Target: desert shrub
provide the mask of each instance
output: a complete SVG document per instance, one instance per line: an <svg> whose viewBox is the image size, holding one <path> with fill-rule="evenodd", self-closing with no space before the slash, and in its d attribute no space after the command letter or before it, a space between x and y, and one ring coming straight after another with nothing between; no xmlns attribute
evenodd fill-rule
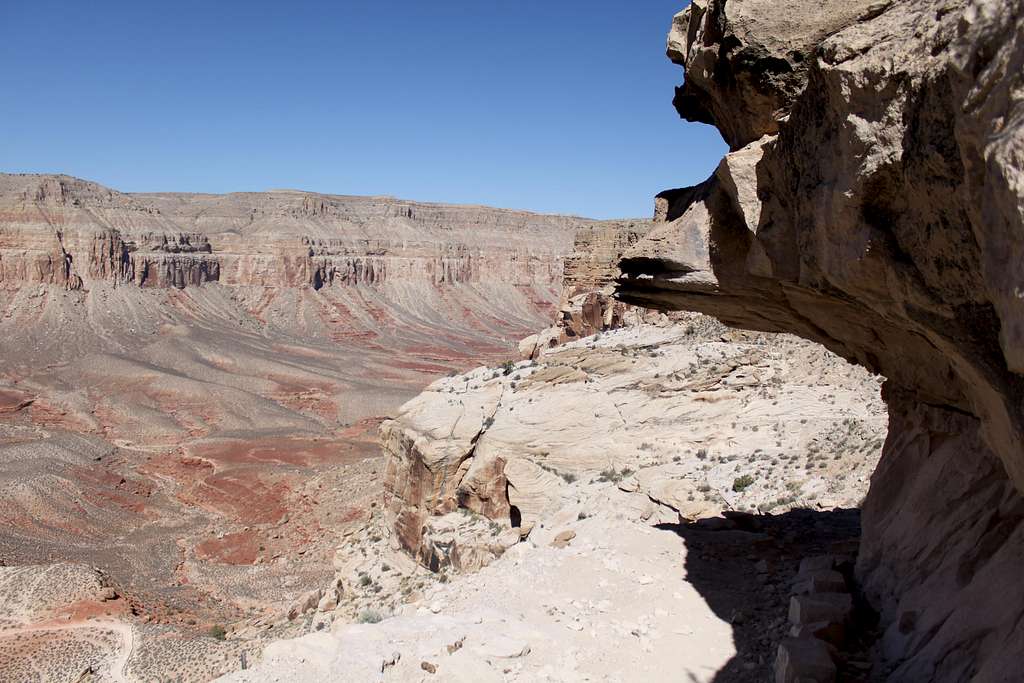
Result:
<svg viewBox="0 0 1024 683"><path fill-rule="evenodd" d="M514 361L508 360L503 363L501 367L503 374L507 376L511 374L514 370L515 366Z"/></svg>
<svg viewBox="0 0 1024 683"><path fill-rule="evenodd" d="M748 474L735 478L731 489L735 492L741 492L752 486L755 480L751 475Z"/></svg>
<svg viewBox="0 0 1024 683"><path fill-rule="evenodd" d="M358 615L357 620L359 623L370 624L375 624L380 622L383 620L383 616L378 610L368 609L363 611Z"/></svg>
<svg viewBox="0 0 1024 683"><path fill-rule="evenodd" d="M363 587L369 586L372 582L372 580L367 574L362 574L359 579L359 585Z"/></svg>
<svg viewBox="0 0 1024 683"><path fill-rule="evenodd" d="M597 480L601 482L611 482L616 483L620 481L624 478L630 476L633 472L632 468L625 467L621 470L617 471L613 468L606 469L600 472Z"/></svg>
<svg viewBox="0 0 1024 683"><path fill-rule="evenodd" d="M224 626L217 624L210 627L208 631L208 636L217 640L223 641L226 637L226 632Z"/></svg>

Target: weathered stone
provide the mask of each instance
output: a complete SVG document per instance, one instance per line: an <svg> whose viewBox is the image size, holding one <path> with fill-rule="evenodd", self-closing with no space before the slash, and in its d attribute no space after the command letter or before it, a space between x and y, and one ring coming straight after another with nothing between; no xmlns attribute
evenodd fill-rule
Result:
<svg viewBox="0 0 1024 683"><path fill-rule="evenodd" d="M790 601L789 616L790 622L795 625L803 625L818 622L845 623L852 614L852 597L847 593L817 593L812 595L800 595L792 596Z"/></svg>
<svg viewBox="0 0 1024 683"><path fill-rule="evenodd" d="M836 667L824 642L815 638L789 638L779 644L774 669L776 683L830 683L836 680Z"/></svg>
<svg viewBox="0 0 1024 683"><path fill-rule="evenodd" d="M794 581L793 594L807 594L837 592L842 593L848 590L845 579L838 571L823 571L819 570L799 574Z"/></svg>
<svg viewBox="0 0 1024 683"><path fill-rule="evenodd" d="M322 596L322 589L317 589L306 592L291 604L287 612L287 617L290 621L296 619L300 616L317 608L317 606Z"/></svg>
<svg viewBox="0 0 1024 683"><path fill-rule="evenodd" d="M339 595L337 589L328 589L323 595L318 602L317 609L320 612L326 612L334 610L337 606L339 601Z"/></svg>
<svg viewBox="0 0 1024 683"><path fill-rule="evenodd" d="M576 532L570 528L557 533L551 543L551 546L557 548L563 548L569 545L569 544L576 536Z"/></svg>
<svg viewBox="0 0 1024 683"><path fill-rule="evenodd" d="M843 623L829 622L812 622L814 623L793 625L790 630L790 635L795 638L818 638L838 647L842 644L846 633L846 627Z"/></svg>

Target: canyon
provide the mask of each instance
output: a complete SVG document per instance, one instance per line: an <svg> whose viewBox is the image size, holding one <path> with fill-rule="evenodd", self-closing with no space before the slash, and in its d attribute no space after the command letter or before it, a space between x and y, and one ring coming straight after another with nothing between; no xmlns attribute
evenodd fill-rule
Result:
<svg viewBox="0 0 1024 683"><path fill-rule="evenodd" d="M706 182L657 194L652 220L609 221L289 191L224 195L123 194L65 176L0 176L0 516L0 589L12 608L0 623L0 657L10 680L373 680L518 681L636 680L751 681L1013 681L1024 649L1020 569L1024 555L1024 308L1024 4L1016 0L828 1L696 0L672 19L666 54L686 72L673 103L683 120L715 126L730 149Z"/></svg>
<svg viewBox="0 0 1024 683"><path fill-rule="evenodd" d="M799 335L882 377L888 431L879 456L860 451L856 459L874 470L856 521L838 507L795 535L823 540L853 522L828 548L787 545L804 514L754 497L751 516L744 499L766 476L751 456L729 488L719 460L704 470L703 427L730 443L741 437L705 410L698 425L681 424L667 433L641 408L634 414L628 393L648 387L687 403L706 390L727 405L734 373L786 376L755 361L686 365L688 352L712 361L711 339L693 339L673 325L602 333L599 341L558 344L616 309L602 291L561 312L558 326L523 342L532 363L483 370L436 383L381 427L389 459L387 504L392 543L435 571L477 572L427 592L379 626L338 626L333 633L275 644L255 675L237 674L227 680L248 681L293 671L306 680L328 680L331 673L360 671L365 679L528 680L775 680L1016 681L1024 645L1019 575L1024 539L1021 469L1020 261L1024 219L1023 5L992 0L826 3L706 0L694 2L674 18L666 51L687 73L674 101L682 118L715 126L731 149L710 178L697 186L664 191L655 198L655 226L619 240L617 302L670 314L697 310L738 328ZM643 380L621 364L639 351L658 358L669 339L671 361ZM740 609L753 576L763 597L749 615ZM683 539L674 543L634 523L650 523ZM781 439L776 448L810 450L808 444ZM800 393L811 389L792 376L785 390ZM729 557L719 566L709 545ZM826 384L840 381L818 367ZM769 349L786 341L766 336ZM750 415L771 414L762 403Z"/></svg>
<svg viewBox="0 0 1024 683"><path fill-rule="evenodd" d="M328 581L340 536L370 513L381 493L377 424L436 377L513 355L519 339L548 323L560 297L563 258L570 252L576 229L602 224L584 219L484 208L284 191L225 195L126 194L68 176L0 175L0 520L0 573L11 576L5 595L45 593L46 585L25 588L35 571L80 582L82 599L55 606L47 596L5 624L0 640L5 656L5 679L75 680L84 671L102 672L118 641L82 620L89 616L134 625L136 662L152 662L150 673L134 675L206 680L260 651L207 637L208 628L279 614L300 592ZM43 673L32 653L55 644L81 655ZM16 646L30 634L33 648Z"/></svg>

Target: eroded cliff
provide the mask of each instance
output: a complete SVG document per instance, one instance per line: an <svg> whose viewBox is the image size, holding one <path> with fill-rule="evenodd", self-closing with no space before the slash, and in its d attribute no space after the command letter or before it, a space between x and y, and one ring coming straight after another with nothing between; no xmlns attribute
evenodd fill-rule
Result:
<svg viewBox="0 0 1024 683"><path fill-rule="evenodd" d="M618 297L625 302L665 310L699 310L735 326L800 334L886 377L891 430L867 500L858 575L886 630L882 643L893 680L1010 680L1024 647L1021 619L1024 590L1017 579L1024 554L1024 342L1024 98L1024 4L1016 0L810 3L700 0L674 18L667 54L687 72L674 102L684 119L716 125L731 149L706 183L660 194L656 214L661 223L624 256Z"/></svg>
<svg viewBox="0 0 1024 683"><path fill-rule="evenodd" d="M9 289L32 283L60 284L72 290L100 281L160 287L187 287L215 281L226 285L284 287L377 284L400 279L434 284L497 280L521 287L549 288L561 278L561 257L570 250L573 230L589 220L483 207L417 203L384 197L352 197L289 191L219 195L185 194L123 194L90 182L64 176L0 175L0 287Z"/></svg>

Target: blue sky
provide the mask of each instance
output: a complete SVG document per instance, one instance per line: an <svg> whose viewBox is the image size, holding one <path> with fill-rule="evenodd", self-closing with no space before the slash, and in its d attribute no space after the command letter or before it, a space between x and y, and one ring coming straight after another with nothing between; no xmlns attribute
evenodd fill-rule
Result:
<svg viewBox="0 0 1024 683"><path fill-rule="evenodd" d="M124 191L227 191L293 188L344 194L388 194L410 199L483 204L600 217L648 216L655 192L697 182L708 176L725 148L715 130L679 120L670 103L683 72L663 56L670 19L686 0L522 0L504 3L475 0L320 2L177 0L171 2L0 0L0 170L14 172L62 172L91 179Z"/></svg>

